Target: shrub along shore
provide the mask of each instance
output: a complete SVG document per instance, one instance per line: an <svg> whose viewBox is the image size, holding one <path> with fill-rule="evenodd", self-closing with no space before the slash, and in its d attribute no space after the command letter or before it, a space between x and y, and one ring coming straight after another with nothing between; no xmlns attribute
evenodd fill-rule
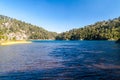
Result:
<svg viewBox="0 0 120 80"><path fill-rule="evenodd" d="M31 41L21 40L17 41L0 41L0 45L4 46L5 45L9 45L18 44L31 43L33 43Z"/></svg>

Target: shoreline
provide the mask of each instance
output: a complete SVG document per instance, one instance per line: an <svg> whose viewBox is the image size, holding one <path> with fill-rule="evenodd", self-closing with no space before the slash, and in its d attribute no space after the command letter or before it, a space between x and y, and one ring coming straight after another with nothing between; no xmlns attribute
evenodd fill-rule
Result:
<svg viewBox="0 0 120 80"><path fill-rule="evenodd" d="M19 41L6 41L0 42L0 46L11 45L18 44L22 44L33 43L31 41L21 40Z"/></svg>
<svg viewBox="0 0 120 80"><path fill-rule="evenodd" d="M10 45L19 44L23 44L32 43L33 40L33 42L36 41L52 41L52 40L39 40L41 39L37 40L39 39L35 40L34 39L32 40L22 40L10 41L0 41L0 46ZM96 40L55 40L57 41L96 41ZM116 40L104 40L107 41L118 41ZM97 40L99 41L105 41L103 40ZM53 42L54 41L55 41L54 39Z"/></svg>

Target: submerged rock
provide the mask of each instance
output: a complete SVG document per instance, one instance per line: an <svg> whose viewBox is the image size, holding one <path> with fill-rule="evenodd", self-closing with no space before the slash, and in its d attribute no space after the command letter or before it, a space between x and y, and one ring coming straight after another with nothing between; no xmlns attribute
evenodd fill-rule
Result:
<svg viewBox="0 0 120 80"><path fill-rule="evenodd" d="M116 43L120 43L120 39L119 38L116 42Z"/></svg>

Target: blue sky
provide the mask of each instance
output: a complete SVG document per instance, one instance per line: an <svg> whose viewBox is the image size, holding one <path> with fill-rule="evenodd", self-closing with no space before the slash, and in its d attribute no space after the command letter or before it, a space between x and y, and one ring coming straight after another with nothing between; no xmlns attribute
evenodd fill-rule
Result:
<svg viewBox="0 0 120 80"><path fill-rule="evenodd" d="M74 28L78 28L83 27L86 25L92 24L98 21L106 20L115 18L120 16L120 0L0 0L0 14L4 15L21 20L35 25L43 27L45 29L50 31L61 32L67 31Z"/></svg>

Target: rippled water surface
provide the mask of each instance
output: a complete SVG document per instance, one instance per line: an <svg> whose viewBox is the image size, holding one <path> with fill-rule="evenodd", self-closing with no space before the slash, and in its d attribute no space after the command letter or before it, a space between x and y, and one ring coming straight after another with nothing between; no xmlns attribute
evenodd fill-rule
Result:
<svg viewBox="0 0 120 80"><path fill-rule="evenodd" d="M22 44L6 46L0 46L0 80L120 80L120 44L117 44L113 41L33 41L33 43L29 44Z"/></svg>

